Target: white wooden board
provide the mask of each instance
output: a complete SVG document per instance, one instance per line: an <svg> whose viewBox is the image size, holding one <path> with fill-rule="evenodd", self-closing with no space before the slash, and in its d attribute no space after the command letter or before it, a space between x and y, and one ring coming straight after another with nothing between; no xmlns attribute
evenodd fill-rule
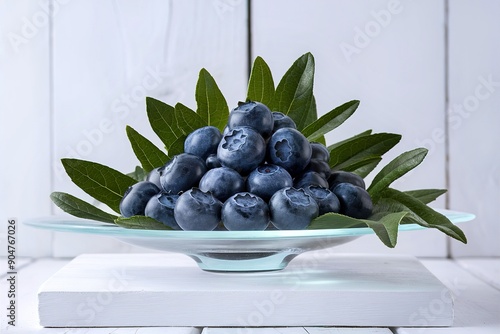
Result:
<svg viewBox="0 0 500 334"><path fill-rule="evenodd" d="M299 256L284 271L256 273L213 273L200 270L192 260L185 256L174 254L96 254L79 256L41 286L39 293L39 305L40 321L43 326L57 327L146 326L234 326L240 327L287 326L406 326L411 324L408 315L438 298L446 291L445 287L412 256L341 255L319 258ZM453 316L452 303L444 305L443 312L430 323L434 326L448 326L452 324Z"/></svg>
<svg viewBox="0 0 500 334"><path fill-rule="evenodd" d="M461 258L455 261L462 267L475 276L499 290L500 290L500 258Z"/></svg>
<svg viewBox="0 0 500 334"><path fill-rule="evenodd" d="M218 328L208 327L203 330L202 334L391 334L392 330L385 328L369 328L368 327L360 328L327 327L280 327L238 328Z"/></svg>

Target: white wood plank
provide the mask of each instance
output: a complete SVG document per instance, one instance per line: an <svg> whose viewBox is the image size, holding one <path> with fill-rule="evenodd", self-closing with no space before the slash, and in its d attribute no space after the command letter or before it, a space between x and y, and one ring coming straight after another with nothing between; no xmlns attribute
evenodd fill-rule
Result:
<svg viewBox="0 0 500 334"><path fill-rule="evenodd" d="M450 1L450 112L449 116L450 136L450 179L451 183L450 202L454 208L475 213L478 217L473 223L463 227L469 240L468 244L452 243L452 253L454 257L467 256L500 256L500 244L498 240L500 229L498 222L500 215L500 156L494 152L498 151L500 115L498 111L500 107L500 44L495 37L500 28L500 2L483 0L473 2L460 0Z"/></svg>
<svg viewBox="0 0 500 334"><path fill-rule="evenodd" d="M412 256L337 255L319 259L305 256L297 257L284 271L252 273L213 273L200 270L191 258L174 254L102 254L98 255L82 255L78 257L41 286L39 294L40 321L42 325L54 327L175 326L269 327L274 326L368 326L380 327L409 325L408 313L437 299L446 288ZM443 306L441 314L432 320L433 326L449 326L452 321L452 304Z"/></svg>
<svg viewBox="0 0 500 334"><path fill-rule="evenodd" d="M424 329L420 328L397 328L396 333L400 334L427 333L425 334L442 333L451 333L455 334L476 333L484 334L489 333L498 333L500 329L500 292L482 281L471 274L452 261L442 260L422 260L423 264L452 291L454 302L455 317L453 326L448 328L428 328ZM450 296L444 293L442 298L435 301L424 308L416 310L415 314L409 314L416 325L423 325L439 313L442 305L450 302Z"/></svg>
<svg viewBox="0 0 500 334"><path fill-rule="evenodd" d="M394 185L399 189L434 188L445 187L445 150L443 137L445 117L444 76L444 7L443 1L349 1L345 0L327 1L297 1L291 7L286 0L274 1L254 0L252 4L252 32L253 56L260 55L269 63L277 81L297 57L310 50L316 58L315 92L319 113L322 114L347 101L358 98L362 103L353 118L327 136L327 141L331 143L351 136L367 129L372 129L376 132L395 132L403 135L402 141L384 160L383 165L396 155L419 146L426 146L431 150L423 164ZM440 233L433 232L404 235L394 252L431 256L446 256L446 238ZM358 241L340 247L339 251L377 252L382 248L376 239L362 238ZM357 53L348 56L341 50L346 47L357 48ZM437 207L444 207L444 201L435 202ZM371 29L371 37L360 31Z"/></svg>
<svg viewBox="0 0 500 334"><path fill-rule="evenodd" d="M55 189L68 192L87 199L89 198L73 184L61 169L60 158L73 156L109 165L123 172L131 172L137 163L125 133L125 125L129 124L161 147L160 142L149 127L146 116L144 95L152 96L171 104L181 102L192 108L196 108L194 97L196 83L200 69L204 67L213 75L231 107L245 97L247 76L246 53L246 6L244 1L178 1L119 2L107 0L96 1L72 2L54 18L54 49L55 167ZM56 234L54 242L54 255L59 256L71 256L86 252L118 252L143 251L113 240L84 235ZM92 24L87 20L92 16Z"/></svg>
<svg viewBox="0 0 500 334"><path fill-rule="evenodd" d="M500 258L461 258L456 260L457 263L472 274L487 283L496 288L500 291Z"/></svg>
<svg viewBox="0 0 500 334"><path fill-rule="evenodd" d="M34 261L34 259L32 258L21 257L17 257L15 263L16 261L16 271L18 271L25 267ZM1 263L7 264L7 258L5 257L1 257L0 259ZM6 276L7 275L7 271L0 273L0 278L2 278Z"/></svg>
<svg viewBox="0 0 500 334"><path fill-rule="evenodd" d="M0 155L2 159L0 178L0 219L1 223L0 236L5 236L7 218L18 217L17 232L18 247L17 256L47 256L51 254L50 242L52 233L47 231L37 231L22 224L23 220L39 216L49 215L51 208L49 196L51 189L51 167L50 163L51 151L50 133L51 125L49 94L49 46L48 15L39 2L0 1L0 30L2 34L0 41L0 122L2 129L0 133Z"/></svg>
<svg viewBox="0 0 500 334"><path fill-rule="evenodd" d="M207 327L203 329L202 334L359 334L391 334L392 330L385 328L371 328L367 327L359 328L335 327L264 327L252 328L248 327L244 328L225 328Z"/></svg>

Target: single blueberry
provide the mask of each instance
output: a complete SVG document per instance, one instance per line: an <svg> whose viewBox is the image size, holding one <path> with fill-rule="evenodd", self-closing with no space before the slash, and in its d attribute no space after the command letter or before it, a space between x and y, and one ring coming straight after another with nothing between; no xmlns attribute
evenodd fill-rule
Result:
<svg viewBox="0 0 500 334"><path fill-rule="evenodd" d="M358 186L354 185L350 183L340 183L334 188L332 192L338 197L340 204L340 213L354 218L363 219L370 217L372 213L373 207L372 201L370 196L368 192L364 189Z"/></svg>
<svg viewBox="0 0 500 334"><path fill-rule="evenodd" d="M272 113L274 123L273 132L273 133L282 128L292 128L296 129L296 125L292 118L280 112L275 111L273 112Z"/></svg>
<svg viewBox="0 0 500 334"><path fill-rule="evenodd" d="M313 219L317 217L319 213L319 209L318 205L314 199L302 189L298 189L287 187L276 192L270 199L269 204L271 219L272 224L279 230L304 229L308 226Z"/></svg>
<svg viewBox="0 0 500 334"><path fill-rule="evenodd" d="M122 216L126 217L130 217L136 215L144 215L145 208L149 200L155 195L160 192L160 188L157 187L154 183L146 181L141 181L129 187L126 191L119 205L119 209Z"/></svg>
<svg viewBox="0 0 500 334"><path fill-rule="evenodd" d="M358 186L366 190L365 183L362 177L356 174L350 172L342 171L333 171L328 179L329 186L332 191L338 184L343 183L350 183L354 185Z"/></svg>
<svg viewBox="0 0 500 334"><path fill-rule="evenodd" d="M244 191L245 187L245 182L242 176L236 171L227 167L220 167L209 170L202 178L199 183L199 189L205 192L210 192L218 199L223 202L236 193Z"/></svg>
<svg viewBox="0 0 500 334"><path fill-rule="evenodd" d="M316 159L321 160L327 163L329 163L330 159L330 153L326 147L322 144L317 142L311 142L312 153L311 158L312 159Z"/></svg>
<svg viewBox="0 0 500 334"><path fill-rule="evenodd" d="M163 166L155 168L149 172L146 178L146 182L147 181L154 183L157 187L161 189L161 184L160 180L161 170L163 167Z"/></svg>
<svg viewBox="0 0 500 334"><path fill-rule="evenodd" d="M200 230L211 231L217 227L221 219L221 213L222 203L209 192L204 192L197 188L193 188L181 194L175 205L174 212L174 217L181 229L185 230L200 231Z"/></svg>
<svg viewBox="0 0 500 334"><path fill-rule="evenodd" d="M293 182L292 178L288 172L283 168L279 166L270 164L265 164L258 167L250 173L246 181L246 187L248 191L260 197L267 202L275 192L283 188L292 186Z"/></svg>
<svg viewBox="0 0 500 334"><path fill-rule="evenodd" d="M328 182L318 173L312 171L308 171L301 174L294 179L294 187L297 188L304 188L304 189L311 185L317 185L326 188L328 188Z"/></svg>
<svg viewBox="0 0 500 334"><path fill-rule="evenodd" d="M272 135L267 145L267 158L270 163L283 167L293 176L295 176L302 172L310 162L312 151L310 143L304 135L297 130L292 128L281 128Z"/></svg>
<svg viewBox="0 0 500 334"><path fill-rule="evenodd" d="M197 156L187 153L184 153L177 155L160 170L160 180L163 190L168 193L177 194L182 191L185 191L195 186L197 186L199 181L206 172L207 170L204 160L203 160Z"/></svg>
<svg viewBox="0 0 500 334"><path fill-rule="evenodd" d="M190 133L187 137L184 142L184 152L192 154L197 156L204 160L211 154L216 154L218 145L222 138L222 134L216 127L212 126L205 126L194 131Z"/></svg>
<svg viewBox="0 0 500 334"><path fill-rule="evenodd" d="M174 214L174 210L175 204L179 197L179 195L170 194L161 192L151 198L148 202L145 208L145 215L149 217L153 218L162 223L174 229L179 230L180 228L175 219Z"/></svg>
<svg viewBox="0 0 500 334"><path fill-rule="evenodd" d="M339 200L335 194L328 189L320 186L313 185L308 187L304 189L308 194L312 196L317 203L319 208L319 216L329 212L340 213L340 204Z"/></svg>
<svg viewBox="0 0 500 334"><path fill-rule="evenodd" d="M227 125L231 129L246 126L250 127L259 133L265 139L269 138L273 130L274 123L272 113L268 107L260 102L249 101L247 102L240 102L237 107L230 112Z"/></svg>
<svg viewBox="0 0 500 334"><path fill-rule="evenodd" d="M229 198L224 204L222 208L222 213L221 215L224 226L229 230L265 230L269 224L270 218L268 205L264 201L264 200L254 194L246 192L238 193Z"/></svg>
<svg viewBox="0 0 500 334"><path fill-rule="evenodd" d="M205 162L207 169L211 169L221 167L220 161L218 159L216 154L212 154L208 156Z"/></svg>
<svg viewBox="0 0 500 334"><path fill-rule="evenodd" d="M243 175L246 175L263 162L266 152L266 145L262 136L250 127L238 127L229 131L227 135L223 137L218 147L217 157L222 165L223 166L231 168Z"/></svg>

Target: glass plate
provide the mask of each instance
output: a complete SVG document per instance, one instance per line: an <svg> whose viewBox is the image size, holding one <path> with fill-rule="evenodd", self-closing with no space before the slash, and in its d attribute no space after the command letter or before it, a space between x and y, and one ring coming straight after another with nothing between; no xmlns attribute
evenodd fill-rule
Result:
<svg viewBox="0 0 500 334"><path fill-rule="evenodd" d="M365 235L374 233L371 228L353 228L310 230L277 230L255 231L184 231L127 229L116 225L69 217L59 217L53 216L29 220L24 223L30 226L62 232L72 232L93 234L113 237L129 244L156 250L184 253L194 259L201 269L212 271L255 271L278 270L285 268L290 261L298 255L304 252L332 247L346 243ZM437 210L446 216L454 223L466 222L476 218L473 214L447 210ZM419 224L406 224L399 227L399 231L407 231L423 229Z"/></svg>

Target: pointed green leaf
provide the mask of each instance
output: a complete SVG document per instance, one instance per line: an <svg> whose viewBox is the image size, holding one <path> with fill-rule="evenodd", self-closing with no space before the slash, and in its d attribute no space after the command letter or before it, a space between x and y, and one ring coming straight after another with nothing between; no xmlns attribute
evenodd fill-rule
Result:
<svg viewBox="0 0 500 334"><path fill-rule="evenodd" d="M275 111L279 111L291 117L296 123L298 130L302 130L307 124L307 120L311 118L309 115L313 101L314 64L314 59L311 53L306 53L294 62L290 68L285 74L277 86L274 96L273 101L270 106L271 110Z"/></svg>
<svg viewBox="0 0 500 334"><path fill-rule="evenodd" d="M164 165L169 159L167 155L153 144L153 143L139 133L131 127L127 125L126 131L133 150L135 154L142 166L147 173L157 167Z"/></svg>
<svg viewBox="0 0 500 334"><path fill-rule="evenodd" d="M371 158L383 155L397 144L401 140L401 135L388 133L378 133L369 135L357 137L342 144L330 151L330 167L334 170L343 170L343 168L357 162L361 161L365 158Z"/></svg>
<svg viewBox="0 0 500 334"><path fill-rule="evenodd" d="M202 69L199 74L199 78L196 87L196 94L195 94L197 105L197 112L205 124L217 127L222 131L226 125L229 112L227 103L222 93L218 87L214 79L206 69Z"/></svg>
<svg viewBox="0 0 500 334"><path fill-rule="evenodd" d="M336 148L344 144L355 140L360 137L365 136L371 135L372 131L371 129L370 129L353 136L341 141L339 141L328 146L327 149L330 151L334 150Z"/></svg>
<svg viewBox="0 0 500 334"><path fill-rule="evenodd" d="M312 221L308 227L308 229L336 229L358 227L365 227L366 224L361 220L344 215L336 213L330 212L331 213L326 213L312 220Z"/></svg>
<svg viewBox="0 0 500 334"><path fill-rule="evenodd" d="M125 228L132 229L158 230L174 230L168 226L161 223L150 217L142 216L133 216L128 218L122 217L117 218L114 222L118 225Z"/></svg>
<svg viewBox="0 0 500 334"><path fill-rule="evenodd" d="M192 132L202 127L207 126L203 121L199 115L191 109L181 103L177 103L175 106L175 115L177 122L178 127L184 135L188 135Z"/></svg>
<svg viewBox="0 0 500 334"><path fill-rule="evenodd" d="M372 228L381 241L388 247L393 248L396 246L399 226L402 220L407 214L407 212L397 212L395 213L391 213L384 216L378 221L368 220L362 220L371 228Z"/></svg>
<svg viewBox="0 0 500 334"><path fill-rule="evenodd" d="M184 133L178 128L175 116L175 112L173 107L165 103L150 97L146 97L146 106L149 122L153 130L164 144L167 150L169 149L171 144Z"/></svg>
<svg viewBox="0 0 500 334"><path fill-rule="evenodd" d="M340 125L352 115L359 106L359 101L355 100L346 103L332 110L304 128L302 132L308 139L310 141L314 141L321 136L326 134L336 128Z"/></svg>
<svg viewBox="0 0 500 334"><path fill-rule="evenodd" d="M168 153L170 157L174 157L176 155L180 154L184 152L184 142L187 137L187 135L184 135L180 137L173 143L172 144L168 152Z"/></svg>
<svg viewBox="0 0 500 334"><path fill-rule="evenodd" d="M305 122L303 128L305 128L318 119L317 112L317 110L316 99L314 95L312 95L311 103L305 119ZM323 138L323 136L321 136L315 141L321 142L321 139L318 139L320 138Z"/></svg>
<svg viewBox="0 0 500 334"><path fill-rule="evenodd" d="M374 178L367 190L372 197L377 197L379 193L388 187L393 182L420 164L427 154L428 150L424 148L418 148L413 150L405 152L400 155L387 164Z"/></svg>
<svg viewBox="0 0 500 334"><path fill-rule="evenodd" d="M275 92L275 88L273 79L272 74L269 67L264 60L260 57L256 57L253 64L248 85L247 96L247 100L256 101L260 102L266 105L270 104L273 98Z"/></svg>
<svg viewBox="0 0 500 334"><path fill-rule="evenodd" d="M380 194L385 203L395 202L394 206L399 208L404 207L409 213L408 217L412 222L428 228L435 228L443 232L449 236L458 240L464 243L468 243L466 237L462 230L451 222L448 218L434 210L419 200L403 192L391 188L387 188Z"/></svg>
<svg viewBox="0 0 500 334"><path fill-rule="evenodd" d="M405 191L404 193L409 195L419 200L425 204L431 203L432 202L438 198L438 197L447 192L447 190L445 189L421 189L417 190Z"/></svg>
<svg viewBox="0 0 500 334"><path fill-rule="evenodd" d="M107 166L88 161L76 159L61 159L62 163L67 173L73 182L88 194L97 200L107 205L116 212L119 213L119 204L126 190L132 185L136 183L136 180Z"/></svg>
<svg viewBox="0 0 500 334"><path fill-rule="evenodd" d="M144 181L146 178L148 173L141 167L140 166L136 166L135 170L133 172L129 173L126 174L126 175L131 177L137 181Z"/></svg>
<svg viewBox="0 0 500 334"><path fill-rule="evenodd" d="M357 163L346 167L344 170L347 171L351 172L360 176L364 178L374 169L375 169L382 159L381 157L370 157L360 161Z"/></svg>
<svg viewBox="0 0 500 334"><path fill-rule="evenodd" d="M114 220L119 217L103 211L100 209L76 197L66 193L60 192L53 192L50 197L54 204L61 208L65 212L74 216L81 218L94 220L114 224Z"/></svg>

